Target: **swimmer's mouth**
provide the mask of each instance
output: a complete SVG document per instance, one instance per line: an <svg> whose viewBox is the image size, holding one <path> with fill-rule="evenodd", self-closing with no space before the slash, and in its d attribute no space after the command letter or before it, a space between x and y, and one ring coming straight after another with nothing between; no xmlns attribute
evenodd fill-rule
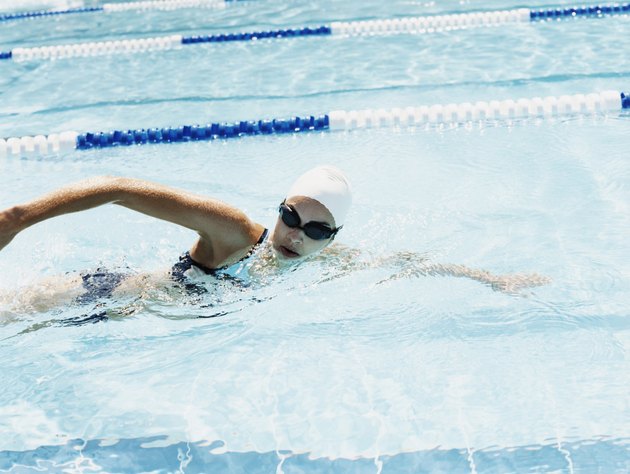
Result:
<svg viewBox="0 0 630 474"><path fill-rule="evenodd" d="M287 258L295 258L300 257L300 254L284 246L279 246L280 250L283 256Z"/></svg>

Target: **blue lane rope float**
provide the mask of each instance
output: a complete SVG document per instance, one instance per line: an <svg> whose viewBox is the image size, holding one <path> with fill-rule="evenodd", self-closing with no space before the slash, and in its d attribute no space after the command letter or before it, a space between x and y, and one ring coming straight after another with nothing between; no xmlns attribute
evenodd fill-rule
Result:
<svg viewBox="0 0 630 474"><path fill-rule="evenodd" d="M182 37L181 44L206 43L215 43L235 41L247 41L270 38L285 38L311 36L322 36L331 35L332 31L329 26L312 27L308 27L292 29L285 29L265 31L257 31L245 33L236 33L212 35L198 36Z"/></svg>
<svg viewBox="0 0 630 474"><path fill-rule="evenodd" d="M15 49L7 52L0 52L0 59L11 59L21 61L104 55L118 53L144 52L152 50L175 49L187 45L203 43L221 43L237 41L252 41L270 38L294 38L310 36L343 36L405 34L425 34L434 32L501 25L586 17L601 17L621 14L626 15L630 13L630 3L603 6L601 5L571 8L535 10L524 8L510 10L452 14L363 21L336 22L326 25L240 33L229 33L195 36L176 35L148 38L107 41ZM153 4L157 2L133 2L134 5L145 3ZM180 4L187 0L179 0ZM111 4L120 6L125 4ZM218 0L223 3L227 0ZM202 0L189 0L193 2Z"/></svg>
<svg viewBox="0 0 630 474"><path fill-rule="evenodd" d="M539 20L539 21L559 19L569 17L594 16L598 16L618 14L628 13L630 10L630 4L615 4L611 5L603 5L587 6L568 8L562 8L539 10L532 10L530 13L530 17L532 21Z"/></svg>
<svg viewBox="0 0 630 474"><path fill-rule="evenodd" d="M584 94L499 100L471 102L456 104L440 104L390 109L340 110L317 116L311 115L280 119L215 123L204 125L187 125L176 127L117 130L106 132L84 132L68 131L56 134L19 137L0 139L0 157L11 156L33 156L87 149L147 144L170 143L233 138L247 136L296 133L329 130L334 131L386 127L418 127L443 124L452 124L481 122L489 120L512 120L573 115L590 115L605 114L630 108L630 97L623 92L607 91L599 93Z"/></svg>

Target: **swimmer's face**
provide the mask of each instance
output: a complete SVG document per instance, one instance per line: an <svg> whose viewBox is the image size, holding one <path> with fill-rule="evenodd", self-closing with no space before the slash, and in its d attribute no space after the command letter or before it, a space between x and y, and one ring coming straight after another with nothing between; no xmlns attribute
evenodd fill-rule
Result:
<svg viewBox="0 0 630 474"><path fill-rule="evenodd" d="M295 227L290 227L285 224L279 215L275 227L271 236L272 248L278 260L287 262L298 261L320 251L332 242L333 237L321 240L315 240L307 236L302 229ZM302 196L294 196L285 200L285 204L296 211L300 219L300 227L309 222L316 222L335 229L335 221L328 209L316 200Z"/></svg>

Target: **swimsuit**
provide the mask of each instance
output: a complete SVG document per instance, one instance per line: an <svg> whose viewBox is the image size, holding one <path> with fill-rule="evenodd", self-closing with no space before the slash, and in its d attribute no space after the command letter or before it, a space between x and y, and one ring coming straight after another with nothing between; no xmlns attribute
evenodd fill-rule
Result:
<svg viewBox="0 0 630 474"><path fill-rule="evenodd" d="M264 242L268 234L266 227L257 242L250 250L247 255L234 264L216 269L211 269L193 260L188 252L182 255L172 268L170 274L173 280L184 287L190 295L200 295L208 292L207 288L202 284L191 282L189 277L195 276L195 273L215 276L216 278L227 279L241 285L245 285L246 269L246 260L253 256L258 247ZM82 284L87 292L77 297L76 302L83 304L93 303L102 298L110 297L114 291L127 276L125 273L111 272L105 269L99 268L94 272L81 275Z"/></svg>
<svg viewBox="0 0 630 474"><path fill-rule="evenodd" d="M89 304L101 298L110 297L115 288L124 280L127 275L123 273L111 272L105 269L99 268L96 271L81 275L82 281L82 285L87 291L75 299L80 304Z"/></svg>

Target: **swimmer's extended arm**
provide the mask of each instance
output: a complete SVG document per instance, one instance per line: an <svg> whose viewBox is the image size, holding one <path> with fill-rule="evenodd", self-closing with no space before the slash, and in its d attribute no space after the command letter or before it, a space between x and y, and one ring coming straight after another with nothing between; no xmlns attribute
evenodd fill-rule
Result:
<svg viewBox="0 0 630 474"><path fill-rule="evenodd" d="M497 275L484 270L474 269L463 265L431 263L425 255L413 252L397 252L392 255L368 259L360 258L361 254L359 250L342 246L328 247L322 254L322 258L335 258L337 273L326 278L334 279L356 270L387 267L395 270L392 275L378 283L404 278L427 276L445 276L466 278L474 280L484 284L496 291L515 294L525 288L547 285L551 280L547 277L535 273L523 274L525 273Z"/></svg>
<svg viewBox="0 0 630 474"><path fill-rule="evenodd" d="M118 177L101 177L87 180L62 188L22 205L18 205L0 212L0 249L7 245L19 232L39 222L57 216L89 209L108 203L114 203L157 218L181 225L198 232L201 237L191 251L193 258L203 264L211 267L219 266L256 242L263 230L262 226L253 222L241 211L229 205L217 200L199 196L147 181Z"/></svg>
<svg viewBox="0 0 630 474"><path fill-rule="evenodd" d="M550 278L535 273L525 274L513 274L497 275L484 270L474 269L463 265L451 264L437 264L428 262L425 258L411 252L400 252L388 259L388 263L394 263L401 270L386 280L409 277L428 276L446 276L467 278L478 281L489 286L494 290L509 293L516 293L520 290L526 288L540 286L550 283Z"/></svg>
<svg viewBox="0 0 630 474"><path fill-rule="evenodd" d="M496 275L484 270L474 269L463 265L430 263L425 255L413 252L398 252L392 255L370 259L361 259L361 252L357 249L335 244L337 245L326 248L318 258L324 260L334 259L336 272L332 275L327 276L324 281L335 279L357 270L386 267L395 270L392 275L378 283L404 278L427 276L444 276L468 278L482 283L497 291L514 294L525 288L544 285L550 282L549 278L534 273L528 274L514 274Z"/></svg>

